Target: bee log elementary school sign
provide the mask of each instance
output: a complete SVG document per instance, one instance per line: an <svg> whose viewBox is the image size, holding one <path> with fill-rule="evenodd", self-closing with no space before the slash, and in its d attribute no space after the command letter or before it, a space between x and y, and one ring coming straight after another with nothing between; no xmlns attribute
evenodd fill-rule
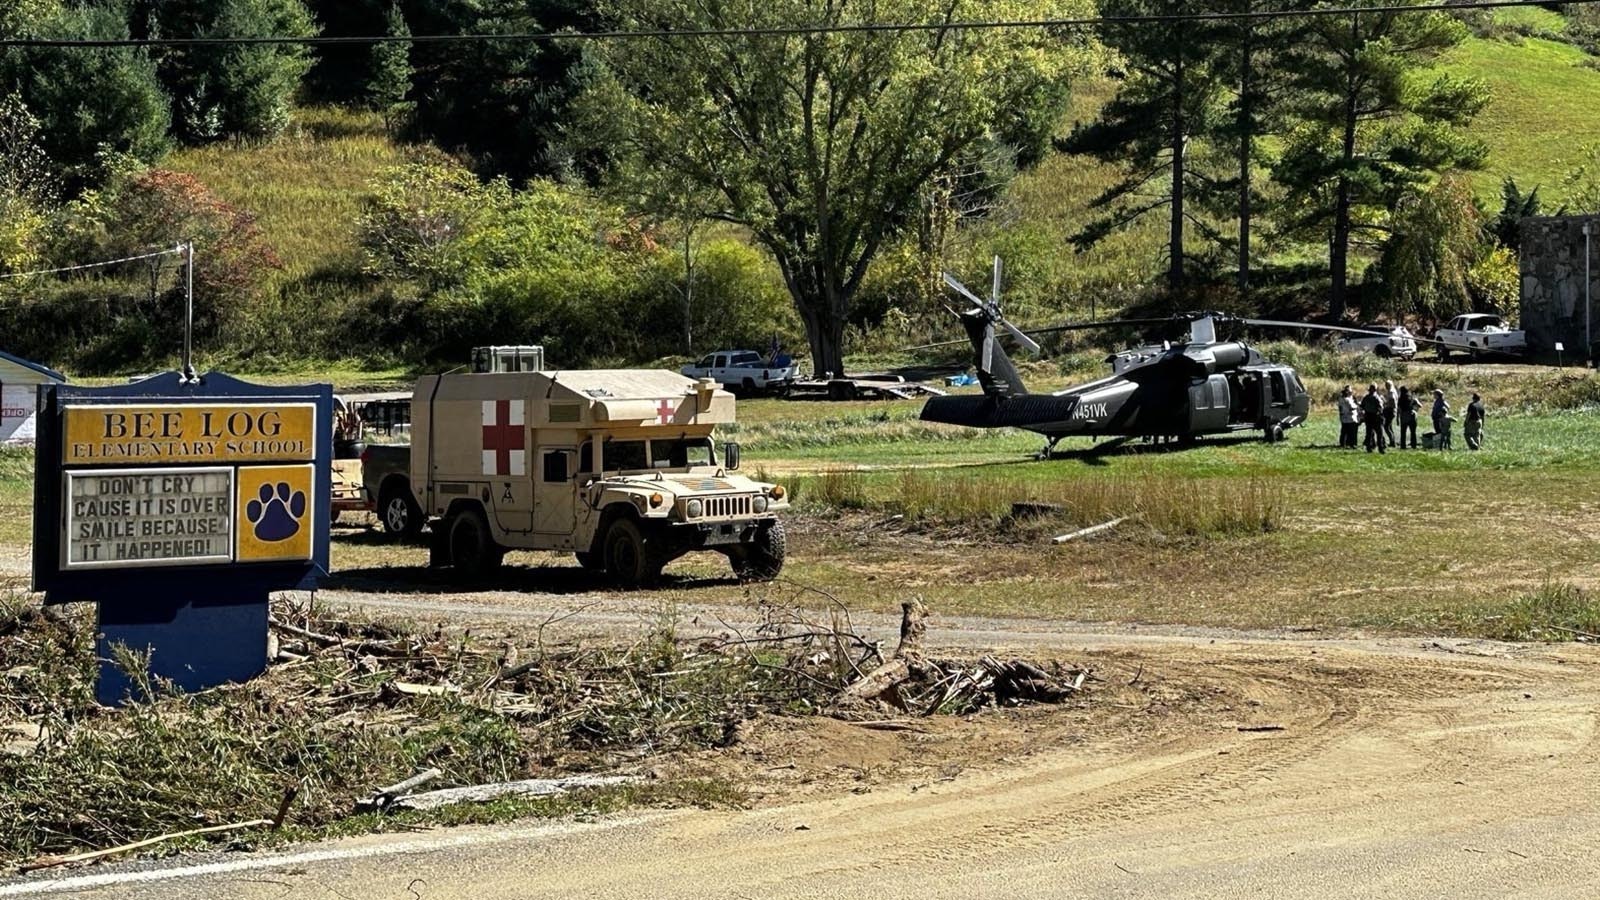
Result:
<svg viewBox="0 0 1600 900"><path fill-rule="evenodd" d="M149 672L190 691L253 677L266 668L268 597L272 590L311 589L328 572L332 392L328 385L282 388L253 385L215 372L191 382L171 372L127 385L97 389L52 384L41 387L35 485L34 584L48 603L95 602L98 608L97 652L101 660L96 692L102 702L119 703L133 686L112 652L118 643L149 656Z"/></svg>

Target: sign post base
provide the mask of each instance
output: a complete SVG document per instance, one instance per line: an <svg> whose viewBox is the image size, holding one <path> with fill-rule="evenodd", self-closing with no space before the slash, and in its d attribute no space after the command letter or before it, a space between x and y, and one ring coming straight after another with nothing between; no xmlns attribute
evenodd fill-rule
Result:
<svg viewBox="0 0 1600 900"><path fill-rule="evenodd" d="M244 682L261 674L267 669L268 621L268 594L263 590L228 596L209 595L203 598L151 598L135 604L125 600L99 603L96 653L99 663L95 700L104 705L118 706L130 699L143 700L142 691L118 663L112 648L120 644L135 652L148 655L148 675L152 683L164 678L186 693L230 683Z"/></svg>

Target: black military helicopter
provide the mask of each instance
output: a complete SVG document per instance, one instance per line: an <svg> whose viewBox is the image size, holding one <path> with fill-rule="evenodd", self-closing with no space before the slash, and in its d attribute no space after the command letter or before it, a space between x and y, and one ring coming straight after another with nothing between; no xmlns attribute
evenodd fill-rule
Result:
<svg viewBox="0 0 1600 900"><path fill-rule="evenodd" d="M921 411L922 420L979 428L1015 427L1039 433L1047 439L1040 457L1048 457L1061 438L1076 436L1174 440L1186 445L1201 436L1259 431L1267 442L1282 441L1285 431L1307 420L1310 394L1291 366L1269 362L1258 350L1241 341L1218 341L1217 325L1226 324L1380 334L1364 329L1240 317L1217 312L1192 312L1164 318L1140 318L1063 325L1024 331L1006 320L999 304L1002 263L996 256L991 298L980 298L947 272L944 281L972 305L965 311L950 310L960 319L974 348L976 372L983 394L932 397ZM1188 339L1128 349L1109 356L1110 376L1050 394L1030 394L996 336L997 327L1011 334L1021 346L1036 354L1041 347L1030 335L1121 326L1153 326L1187 322Z"/></svg>

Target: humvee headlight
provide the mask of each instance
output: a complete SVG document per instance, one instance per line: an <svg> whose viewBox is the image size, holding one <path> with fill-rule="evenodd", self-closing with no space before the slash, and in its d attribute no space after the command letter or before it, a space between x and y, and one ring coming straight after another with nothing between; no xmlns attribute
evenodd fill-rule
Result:
<svg viewBox="0 0 1600 900"><path fill-rule="evenodd" d="M690 499L686 505L686 516L692 518L698 517L702 514L703 508L702 501L698 499Z"/></svg>
<svg viewBox="0 0 1600 900"><path fill-rule="evenodd" d="M664 496L658 492L652 494L649 499L650 508L657 508L661 507L664 501Z"/></svg>
<svg viewBox="0 0 1600 900"><path fill-rule="evenodd" d="M782 501L786 495L786 492L783 486L779 485L775 485L770 489L770 494L773 500Z"/></svg>
<svg viewBox="0 0 1600 900"><path fill-rule="evenodd" d="M754 513L763 513L767 511L768 507L768 500L766 496L758 495L754 497L752 506Z"/></svg>

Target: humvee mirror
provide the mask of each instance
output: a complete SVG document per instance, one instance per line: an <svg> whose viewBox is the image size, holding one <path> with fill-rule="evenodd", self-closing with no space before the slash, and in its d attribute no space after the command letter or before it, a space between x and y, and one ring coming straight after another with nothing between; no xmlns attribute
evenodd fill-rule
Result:
<svg viewBox="0 0 1600 900"><path fill-rule="evenodd" d="M730 471L740 469L740 445L735 442L729 442L724 445L724 468Z"/></svg>

